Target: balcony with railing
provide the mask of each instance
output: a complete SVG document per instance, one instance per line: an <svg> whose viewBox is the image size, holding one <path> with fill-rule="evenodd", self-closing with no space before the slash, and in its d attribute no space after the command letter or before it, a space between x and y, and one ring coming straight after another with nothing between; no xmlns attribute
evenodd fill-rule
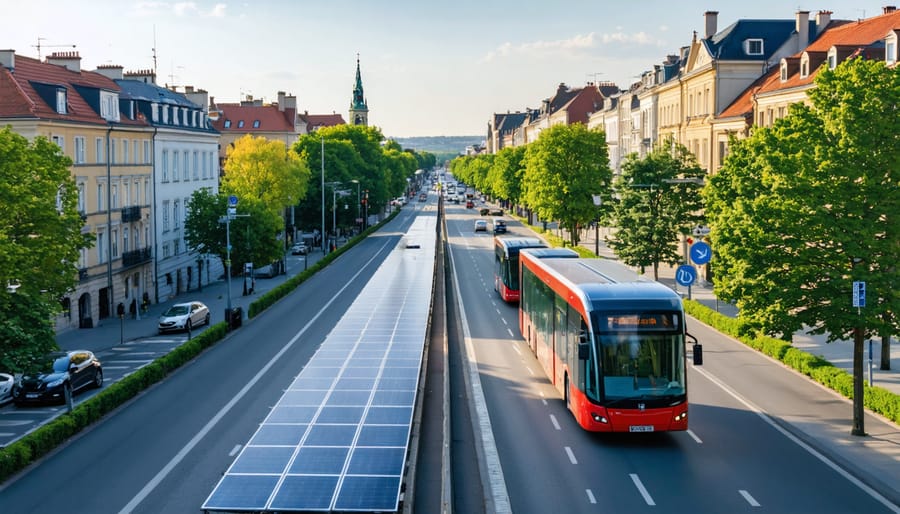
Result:
<svg viewBox="0 0 900 514"><path fill-rule="evenodd" d="M140 221L142 214L140 206L131 206L127 207L123 207L121 210L121 221L124 223Z"/></svg>
<svg viewBox="0 0 900 514"><path fill-rule="evenodd" d="M139 265L150 261L152 257L151 248L147 246L147 248L124 252L122 256L122 261L123 267L129 267Z"/></svg>

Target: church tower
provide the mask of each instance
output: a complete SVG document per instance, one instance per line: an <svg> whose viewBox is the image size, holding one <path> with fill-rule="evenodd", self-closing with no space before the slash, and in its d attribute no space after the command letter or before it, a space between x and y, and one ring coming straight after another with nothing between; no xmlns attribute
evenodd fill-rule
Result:
<svg viewBox="0 0 900 514"><path fill-rule="evenodd" d="M356 79L349 111L349 123L353 125L357 125L368 126L368 109L363 90L360 68L359 55L357 53L357 60Z"/></svg>

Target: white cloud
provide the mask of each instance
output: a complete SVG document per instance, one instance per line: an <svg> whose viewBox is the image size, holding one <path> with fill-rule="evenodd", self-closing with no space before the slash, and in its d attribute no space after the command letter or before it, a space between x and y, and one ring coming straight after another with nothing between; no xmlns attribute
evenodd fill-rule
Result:
<svg viewBox="0 0 900 514"><path fill-rule="evenodd" d="M132 14L138 16L150 16L156 14L168 6L165 2L151 1L142 1L135 3L132 7Z"/></svg>
<svg viewBox="0 0 900 514"><path fill-rule="evenodd" d="M178 16L184 16L193 13L198 12L197 6L195 2L178 2L173 5L173 9L177 17Z"/></svg>
<svg viewBox="0 0 900 514"><path fill-rule="evenodd" d="M205 16L212 17L226 17L226 12L227 4L219 3L214 6L210 11L205 14Z"/></svg>
<svg viewBox="0 0 900 514"><path fill-rule="evenodd" d="M585 35L579 34L567 39L548 41L539 40L532 42L526 42L515 45L510 42L505 42L485 55L480 61L484 63L515 55L534 57L558 55L570 55L582 50L593 49L600 45L623 44L629 44L645 46L658 46L662 43L646 32L626 33L620 30L613 33L606 33L598 35L593 32Z"/></svg>

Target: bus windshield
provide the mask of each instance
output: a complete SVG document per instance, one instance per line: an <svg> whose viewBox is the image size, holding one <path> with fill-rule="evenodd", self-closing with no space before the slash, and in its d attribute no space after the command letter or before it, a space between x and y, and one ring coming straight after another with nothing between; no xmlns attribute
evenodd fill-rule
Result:
<svg viewBox="0 0 900 514"><path fill-rule="evenodd" d="M599 347L598 351L603 395L606 400L681 396L685 394L684 339L679 313L643 313L624 315L600 315L595 317Z"/></svg>

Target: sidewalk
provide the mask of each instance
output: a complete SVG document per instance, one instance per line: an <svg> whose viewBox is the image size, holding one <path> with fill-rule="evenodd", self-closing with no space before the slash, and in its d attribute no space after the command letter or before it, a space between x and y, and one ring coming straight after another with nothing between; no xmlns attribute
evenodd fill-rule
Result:
<svg viewBox="0 0 900 514"><path fill-rule="evenodd" d="M196 300L208 305L211 315L211 325L224 321L228 304L226 279L202 286L202 290L194 289L167 301L151 305L147 312L140 315L140 319L134 319L126 315L123 321L116 317L102 320L91 329L70 329L57 334L56 341L62 350L85 349L96 352L114 347L120 343L151 336L158 335L157 325L159 316L173 304ZM300 273L323 257L322 249L312 249L307 256L288 254L286 261L286 273L270 278L257 277L253 294L243 296L243 279L239 276L231 278L231 308L241 307L243 311L243 319L246 320L249 305L266 292L283 283L290 277Z"/></svg>

